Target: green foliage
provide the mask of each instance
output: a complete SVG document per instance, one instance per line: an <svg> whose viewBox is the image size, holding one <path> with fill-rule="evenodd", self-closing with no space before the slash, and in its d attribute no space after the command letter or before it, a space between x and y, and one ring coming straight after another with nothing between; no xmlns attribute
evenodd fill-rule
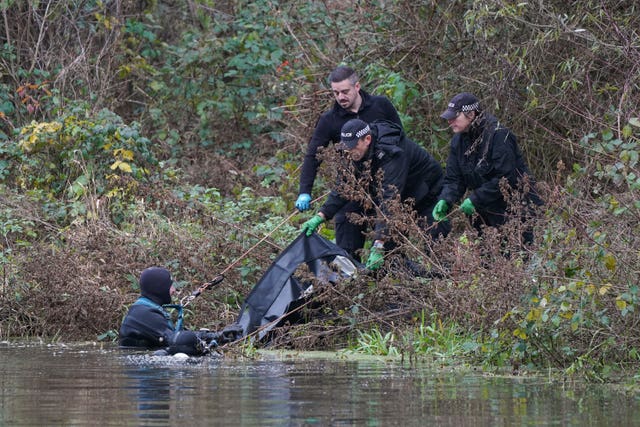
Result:
<svg viewBox="0 0 640 427"><path fill-rule="evenodd" d="M234 198L223 197L216 189L206 189L195 185L186 191L178 190L176 195L183 200L205 207L207 214L211 215L221 222L228 225L228 238L232 240L241 239L243 235L247 234L260 237L268 235L280 244L286 244L295 238L299 230L289 223L282 223L289 211L285 202L279 197L264 197L256 196L251 188L245 188Z"/></svg>
<svg viewBox="0 0 640 427"><path fill-rule="evenodd" d="M390 331L385 333L375 327L368 332L364 331L357 331L358 335L356 342L351 348L352 351L369 355L396 356L399 356L400 352L398 348L395 344L396 340L395 334Z"/></svg>
<svg viewBox="0 0 640 427"><path fill-rule="evenodd" d="M2 236L4 251L10 251L11 244L24 244L26 239L30 239L36 237L37 233L35 229L35 225L32 219L25 217L11 208L7 207L0 210L0 232Z"/></svg>
<svg viewBox="0 0 640 427"><path fill-rule="evenodd" d="M85 110L79 108L70 111L59 119L48 122L32 122L21 129L16 143L4 142L1 151L6 161L0 165L0 176L4 176L4 181L40 197L44 201L55 204L66 203L76 208L62 210L61 215L53 215L64 222L64 216L71 214L71 218L89 215L91 207L82 201L103 197L119 196L119 188L112 185L125 175L138 181L147 179L149 173L147 166L156 162L148 139L141 135L137 124L125 125L121 118L109 111L103 110L92 116Z"/></svg>
<svg viewBox="0 0 640 427"><path fill-rule="evenodd" d="M164 45L162 54L163 62L156 67L151 63L148 55L137 65L123 66L122 75L142 74L148 77L147 87L156 102L150 101L149 110L154 109L158 138L170 142L176 151L180 149L170 137L172 126L177 126L180 131L195 128L196 139L191 142L204 147L228 145L238 142L225 140L217 130L221 125L231 124L255 134L281 129L280 121L283 113L283 105L294 102L292 98L298 88L293 79L292 66L296 60L289 48L295 42L282 26L283 21L273 19L273 3L264 2L241 2L236 5L237 12L233 20L221 19L210 21L202 29L192 28L184 33L178 45ZM130 42L136 47L142 43L153 44L153 22L131 21L127 26ZM237 148L251 149L250 140L245 140ZM131 48L131 56L136 52Z"/></svg>
<svg viewBox="0 0 640 427"><path fill-rule="evenodd" d="M350 346L350 351L370 355L398 356L402 353L407 353L416 357L433 357L447 363L454 361L459 362L480 351L480 346L473 335L463 330L458 325L452 322L442 322L435 313L428 317L424 311L420 314L418 325L412 330L407 330L400 333L390 331L383 333L377 326L368 331L357 330L358 335L355 343Z"/></svg>
<svg viewBox="0 0 640 427"><path fill-rule="evenodd" d="M16 258L19 257L20 251L30 246L30 241L34 240L38 235L33 219L25 217L19 212L9 207L3 207L0 211L0 234L2 241L0 248L0 276L3 280L3 294L7 297L16 301L20 301L28 287L18 281L19 271L15 271L14 267Z"/></svg>
<svg viewBox="0 0 640 427"><path fill-rule="evenodd" d="M413 118L407 114L409 107L417 101L421 96L421 94L416 84L409 81L398 72L386 70L375 63L366 66L364 72L364 81L379 82L371 91L377 94L383 95L390 99L400 114L404 128L410 131L413 126Z"/></svg>
<svg viewBox="0 0 640 427"><path fill-rule="evenodd" d="M281 166L279 160L276 158L272 158L267 161L265 165L259 165L254 168L254 170L257 176L262 179L261 184L263 187L267 188L274 184L280 184L284 175L285 177L285 170L283 166Z"/></svg>
<svg viewBox="0 0 640 427"><path fill-rule="evenodd" d="M610 181L616 186L625 190L636 191L640 190L640 167L639 163L640 157L640 119L632 118L622 129L620 136L616 138L613 132L608 129L599 134L593 133L586 135L580 140L580 144L590 156L595 168L594 175L603 182ZM622 213L621 209L627 208L619 206L615 208L614 213Z"/></svg>
<svg viewBox="0 0 640 427"><path fill-rule="evenodd" d="M544 361L558 367L570 366L571 373L582 368L596 371L609 369L609 364L625 360L638 342L627 333L635 323L638 307L638 286L634 271L637 264L638 227L640 191L637 183L638 131L632 121L625 128L623 139L616 139L606 130L599 135L592 133L582 139L581 144L594 153L585 167L576 167L568 179L560 211L550 210L539 252L541 258L535 263L534 288L524 298L523 305L509 312L516 324L513 334L518 343L515 347L517 358L538 363Z"/></svg>
<svg viewBox="0 0 640 427"><path fill-rule="evenodd" d="M420 315L418 326L415 328L411 342L412 349L415 354L419 356L433 356L441 360L448 361L457 360L458 362L478 350L479 346L474 337L453 322L443 322L435 313L428 317L424 311Z"/></svg>

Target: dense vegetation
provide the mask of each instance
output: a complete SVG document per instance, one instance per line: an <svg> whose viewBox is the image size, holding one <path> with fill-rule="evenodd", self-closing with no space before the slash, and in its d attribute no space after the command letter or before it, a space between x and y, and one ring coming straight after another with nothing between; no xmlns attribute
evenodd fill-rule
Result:
<svg viewBox="0 0 640 427"><path fill-rule="evenodd" d="M535 223L536 243L526 254L510 243L518 225L477 238L460 214L452 218L456 231L428 255L419 249L424 237L411 227L411 217L401 222L408 238L402 249L441 275L430 279L410 278L389 259L386 274L360 277L321 292L309 323L281 330L276 344L299 348L355 348L407 354L456 354L493 366L505 365L561 368L603 378L614 368L635 370L640 360L638 302L640 155L640 12L635 1L393 1L351 2L321 1L6 0L1 2L0 61L0 261L2 310L0 336L114 340L124 311L137 296L137 275L145 266L164 265L171 269L184 295L219 272L226 273L224 285L206 292L189 307L186 323L218 329L234 320L242 300L276 255L294 238L307 215L294 213L298 168L318 114L333 102L326 83L327 72L342 61L360 70L362 85L369 91L388 96L398 108L409 135L444 162L450 134L439 115L452 95L463 90L475 92L492 112L516 132L546 201ZM325 161L325 172L316 184L315 198L325 193L332 172Z"/></svg>

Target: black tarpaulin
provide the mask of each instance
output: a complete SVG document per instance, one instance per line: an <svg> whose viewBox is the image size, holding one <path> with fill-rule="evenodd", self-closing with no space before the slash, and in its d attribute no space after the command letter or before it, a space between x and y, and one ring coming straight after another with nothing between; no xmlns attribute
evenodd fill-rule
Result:
<svg viewBox="0 0 640 427"><path fill-rule="evenodd" d="M242 307L236 323L242 327L244 336L248 335L259 329L257 338L262 339L290 309L291 305L311 292L310 283L301 283L294 275L295 270L305 262L310 270L322 283L335 283L340 280L350 277L361 265L356 261L344 250L316 233L309 236L302 232L277 258L254 287L246 299Z"/></svg>

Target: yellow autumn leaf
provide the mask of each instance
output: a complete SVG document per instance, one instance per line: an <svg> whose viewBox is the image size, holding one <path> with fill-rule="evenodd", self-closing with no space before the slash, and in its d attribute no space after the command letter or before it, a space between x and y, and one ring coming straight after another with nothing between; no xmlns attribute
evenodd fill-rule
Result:
<svg viewBox="0 0 640 427"><path fill-rule="evenodd" d="M527 339L527 334L520 328L516 328L513 333L514 337L515 335L516 337L524 340Z"/></svg>
<svg viewBox="0 0 640 427"><path fill-rule="evenodd" d="M623 310L625 309L627 305L626 301L621 299L617 299L616 301L616 305L619 310Z"/></svg>
<svg viewBox="0 0 640 427"><path fill-rule="evenodd" d="M131 161L134 157L134 153L133 151L121 148L117 148L119 149L114 150L114 157L118 157L127 160Z"/></svg>
<svg viewBox="0 0 640 427"><path fill-rule="evenodd" d="M605 266L609 271L613 271L615 269L616 265L616 260L614 256L609 253L605 255L604 260Z"/></svg>
<svg viewBox="0 0 640 427"><path fill-rule="evenodd" d="M530 310L526 316L526 320L529 321L536 321L540 318L541 314L541 310L536 308L534 308Z"/></svg>
<svg viewBox="0 0 640 427"><path fill-rule="evenodd" d="M598 292L599 292L600 295L603 296L612 288L612 284L606 284L602 286L601 286Z"/></svg>
<svg viewBox="0 0 640 427"><path fill-rule="evenodd" d="M132 169L129 163L124 162L120 162L118 166L118 168L124 172L131 173L132 171Z"/></svg>
<svg viewBox="0 0 640 427"><path fill-rule="evenodd" d="M108 192L107 191L106 197L108 198L118 196L120 190L118 189L113 189Z"/></svg>

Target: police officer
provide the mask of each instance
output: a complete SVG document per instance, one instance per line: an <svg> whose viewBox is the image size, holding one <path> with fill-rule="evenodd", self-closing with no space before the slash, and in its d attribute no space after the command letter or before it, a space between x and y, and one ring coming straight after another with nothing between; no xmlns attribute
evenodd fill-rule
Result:
<svg viewBox="0 0 640 427"><path fill-rule="evenodd" d="M340 131L343 125L350 119L358 118L366 122L383 119L402 125L397 111L387 97L370 95L361 88L357 73L352 68L345 66L338 66L328 76L335 101L332 108L321 115L318 120L308 146L301 172L299 192L295 205L298 210L305 211L310 208L312 189L320 162L316 158L318 147L327 147L330 143L337 144L340 140ZM357 259L355 251L364 245L363 227L348 221L348 213L353 212L361 213L362 209L356 201L349 201L335 215L336 244L348 252Z"/></svg>
<svg viewBox="0 0 640 427"><path fill-rule="evenodd" d="M339 147L346 152L353 165L343 173L351 173L359 180L365 177L369 183L367 191L370 197L379 208L382 215L375 223L375 240L366 265L368 269L375 270L382 266L385 251L395 246L387 234L386 224L383 218L391 215L387 205L399 195L401 200L413 199L416 212L427 232L435 239L448 234L450 227L448 222L434 222L432 211L442 187L443 173L441 166L427 151L408 138L400 126L390 121L375 121L369 124L359 119L351 119L341 128L341 142ZM334 189L316 215L302 225L302 229L307 235L311 235L321 223L332 218L350 200ZM379 171L383 172L380 183L377 178Z"/></svg>
<svg viewBox="0 0 640 427"><path fill-rule="evenodd" d="M450 144L450 150L446 165L446 173L443 187L433 213L434 219L441 221L445 219L450 208L469 192L458 208L470 219L473 226L480 232L483 225L497 227L507 222L510 212L499 185L504 178L511 188L523 192L524 213L531 214L533 206L543 204L535 190L535 183L518 146L516 136L499 122L496 117L483 110L477 97L470 93L462 92L453 97L441 117L447 121L454 134ZM523 233L524 243L530 243L534 237L529 229Z"/></svg>

